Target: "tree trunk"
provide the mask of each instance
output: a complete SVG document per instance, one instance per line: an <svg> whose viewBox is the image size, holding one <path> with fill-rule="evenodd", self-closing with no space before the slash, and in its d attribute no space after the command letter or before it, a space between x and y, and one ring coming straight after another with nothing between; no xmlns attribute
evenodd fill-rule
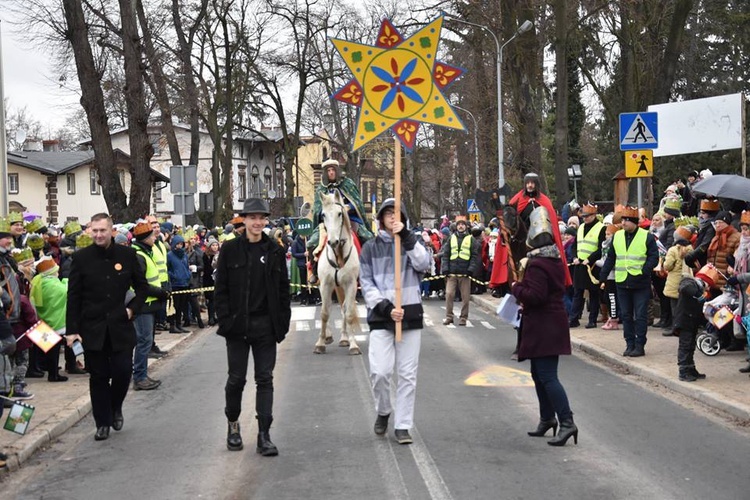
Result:
<svg viewBox="0 0 750 500"><path fill-rule="evenodd" d="M555 44L556 84L555 123L554 162L555 166L555 193L559 205L568 200L569 194L567 171L569 160L568 142L569 134L569 92L568 83L569 25L569 15L568 0L555 0L554 7L556 43Z"/></svg>
<svg viewBox="0 0 750 500"><path fill-rule="evenodd" d="M199 127L200 119L199 94L193 71L192 55L195 33L201 22L206 15L208 0L201 0L201 4L197 10L195 21L186 36L180 13L180 0L172 0L172 15L178 42L177 54L181 64L185 93L185 98L188 104L189 112L189 122L191 134L191 141L189 165L198 165L200 146L200 132Z"/></svg>
<svg viewBox="0 0 750 500"><path fill-rule="evenodd" d="M143 6L142 0L137 0L136 5L138 19L142 29L145 54L149 64L149 68L144 68L144 78L148 78L151 83L150 87L155 97L161 113L161 129L166 138L172 165L182 165L182 160L172 120L172 108L167 91L166 79L162 67L163 62L155 48Z"/></svg>
<svg viewBox="0 0 750 500"><path fill-rule="evenodd" d="M126 214L127 220L134 220L150 212L151 178L149 164L154 152L147 134L148 114L145 103L145 93L142 75L140 36L132 0L119 0L121 18L125 82L124 95L127 107L128 133L130 145L131 178L130 197Z"/></svg>
<svg viewBox="0 0 750 500"><path fill-rule="evenodd" d="M98 172L103 194L109 212L117 221L125 221L126 197L121 185L115 166L114 155L108 125L103 93L100 83L101 74L97 69L88 37L89 32L80 0L62 0L67 29L65 35L71 46L74 56L81 89L81 104L86 114L91 133L91 140L94 151L95 165Z"/></svg>
<svg viewBox="0 0 750 500"><path fill-rule="evenodd" d="M655 104L669 102L671 95L671 88L674 82L676 70L678 65L680 55L682 51L682 42L684 37L687 19L693 7L694 0L677 0L675 4L668 37L657 80L652 102Z"/></svg>

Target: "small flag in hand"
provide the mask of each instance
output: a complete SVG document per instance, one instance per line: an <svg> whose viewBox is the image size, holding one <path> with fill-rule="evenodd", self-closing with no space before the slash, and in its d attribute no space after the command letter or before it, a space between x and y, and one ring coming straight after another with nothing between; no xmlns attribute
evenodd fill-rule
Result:
<svg viewBox="0 0 750 500"><path fill-rule="evenodd" d="M46 323L40 320L24 333L35 344L46 353L60 341L62 337Z"/></svg>

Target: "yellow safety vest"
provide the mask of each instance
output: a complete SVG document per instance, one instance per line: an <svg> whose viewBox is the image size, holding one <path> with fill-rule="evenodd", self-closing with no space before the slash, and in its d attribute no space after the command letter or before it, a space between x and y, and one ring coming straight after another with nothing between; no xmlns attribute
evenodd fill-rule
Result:
<svg viewBox="0 0 750 500"><path fill-rule="evenodd" d="M584 235L584 226L583 224L579 226L576 240L577 250L577 258L582 261L586 259L598 249L599 237L603 225L601 222L597 222L588 233Z"/></svg>
<svg viewBox="0 0 750 500"><path fill-rule="evenodd" d="M629 247L626 246L625 237L626 231L620 231L616 232L613 238L613 248L616 252L615 273L615 282L620 283L625 281L628 274L635 276L643 274L643 267L646 261L647 255L647 248L646 244L647 240L648 232L641 228L637 228Z"/></svg>
<svg viewBox="0 0 750 500"><path fill-rule="evenodd" d="M469 234L466 235L462 241L460 248L459 248L457 234L453 234L451 237L451 249L450 260L462 259L463 260L470 260L472 240L472 236Z"/></svg>
<svg viewBox="0 0 750 500"><path fill-rule="evenodd" d="M144 250L136 246L136 253L142 256L146 263L146 279L150 286L160 287L161 283L160 273L152 257L147 254ZM158 300L158 298L153 296L148 296L146 300L146 304L149 304Z"/></svg>
<svg viewBox="0 0 750 500"><path fill-rule="evenodd" d="M157 240L152 247L153 262L156 266L159 276L160 283L169 282L169 278L167 266L167 250L164 243L159 240Z"/></svg>

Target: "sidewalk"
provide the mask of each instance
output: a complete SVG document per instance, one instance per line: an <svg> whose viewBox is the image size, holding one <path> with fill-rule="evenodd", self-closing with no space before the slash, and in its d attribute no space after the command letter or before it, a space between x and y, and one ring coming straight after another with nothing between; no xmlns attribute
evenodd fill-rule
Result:
<svg viewBox="0 0 750 500"><path fill-rule="evenodd" d="M707 375L707 379L694 382L680 382L678 378L678 370L676 362L678 337L663 337L661 329L649 328L645 357L631 358L622 356L625 346L622 329L610 331L604 330L599 326L593 329L585 329L583 326L571 329L571 340L574 351L579 350L631 374L637 375L742 420L744 424L750 423L750 379L747 374L739 373L738 369L746 366L747 351L729 352L722 350L718 355L710 357L697 350L695 354L696 368ZM501 300L487 293L482 295L471 295L471 301L494 313Z"/></svg>
<svg viewBox="0 0 750 500"><path fill-rule="evenodd" d="M0 451L8 455L6 470L14 471L38 450L68 430L91 411L91 404L89 394L89 375L68 375L63 369L59 373L70 378L67 382L51 383L46 378L29 378L27 391L34 394L34 398L25 402L35 407L35 411L26 434L22 436L1 428L7 417L9 408L5 408L0 419ZM192 326L189 334L170 334L164 331L156 336L156 342L161 350L170 351L189 337L201 331ZM172 354L160 359L149 359L149 367L156 367L170 361ZM92 425L92 434L95 429Z"/></svg>

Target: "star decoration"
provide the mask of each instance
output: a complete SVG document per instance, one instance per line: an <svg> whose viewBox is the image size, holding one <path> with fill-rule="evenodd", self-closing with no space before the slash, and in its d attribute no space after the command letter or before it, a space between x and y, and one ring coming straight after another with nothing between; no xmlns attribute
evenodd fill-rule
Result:
<svg viewBox="0 0 750 500"><path fill-rule="evenodd" d="M443 95L442 90L462 75L464 70L435 60L443 19L442 15L418 31L406 40L386 18L382 21L375 46L337 39L331 40L354 77L331 97L335 99L360 108L353 148L357 150L389 128L399 139L407 150L413 149L420 124L427 123L465 131L464 125Z"/></svg>

